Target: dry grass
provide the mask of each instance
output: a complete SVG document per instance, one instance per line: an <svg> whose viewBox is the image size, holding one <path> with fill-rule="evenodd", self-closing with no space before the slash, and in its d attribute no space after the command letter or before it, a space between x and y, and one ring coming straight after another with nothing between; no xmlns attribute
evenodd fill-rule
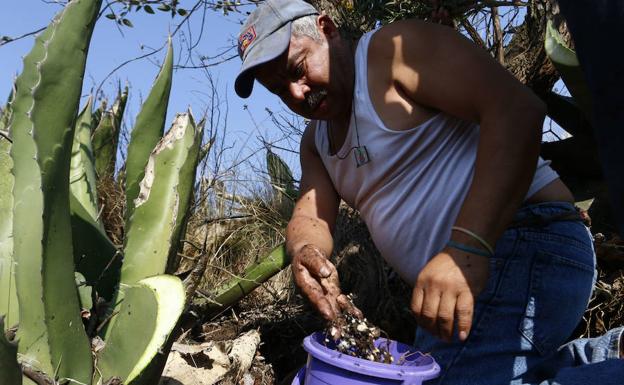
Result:
<svg viewBox="0 0 624 385"><path fill-rule="evenodd" d="M612 328L624 325L624 242L615 235L611 235L610 239L606 239L602 234L597 234L595 243L598 262L598 280L591 301L575 334L579 337L595 337Z"/></svg>
<svg viewBox="0 0 624 385"><path fill-rule="evenodd" d="M99 216L103 223L108 236L115 245L120 246L123 242L124 232L125 192L121 178L116 179L112 176L106 175L98 177L97 184L97 188L100 211Z"/></svg>

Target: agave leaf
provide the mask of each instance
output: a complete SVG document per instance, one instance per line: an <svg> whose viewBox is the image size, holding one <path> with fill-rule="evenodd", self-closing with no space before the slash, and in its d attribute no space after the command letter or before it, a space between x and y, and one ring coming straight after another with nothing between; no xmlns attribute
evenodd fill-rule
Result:
<svg viewBox="0 0 624 385"><path fill-rule="evenodd" d="M103 112L106 111L107 107L107 100L103 99L100 103L99 107L93 112L92 117L92 122L91 126L92 130L95 130L99 125Z"/></svg>
<svg viewBox="0 0 624 385"><path fill-rule="evenodd" d="M19 302L26 305L20 306L19 351L21 359L48 374L63 379L69 378L84 383L90 383L92 374L91 348L80 318L78 298L74 278L72 243L69 210L69 173L73 126L78 108L88 47L101 0L74 0L67 5L62 12L36 40L34 48L24 59L23 72L18 78L10 126L13 142L11 153L14 164L14 255L17 262L15 276Z"/></svg>
<svg viewBox="0 0 624 385"><path fill-rule="evenodd" d="M129 221L124 248L124 261L121 273L121 283L126 284L133 284L146 277L162 274L165 272L171 249L177 246L176 232L179 228L178 217L184 216L185 202L190 194L185 180L189 163L196 162L198 150L196 127L190 112L185 114L178 114L171 128L152 151L147 164L139 195L135 202L135 210Z"/></svg>
<svg viewBox="0 0 624 385"><path fill-rule="evenodd" d="M14 84L8 97L7 102L4 108L0 108L0 130L4 131L8 126L10 120L12 108L11 109L11 104L14 98L15 94L15 84Z"/></svg>
<svg viewBox="0 0 624 385"><path fill-rule="evenodd" d="M593 137L591 125L586 118L584 113L577 105L575 100L571 97L558 94L550 91L546 96L545 100L547 105L547 114L552 119L569 133L574 136L580 135Z"/></svg>
<svg viewBox="0 0 624 385"><path fill-rule="evenodd" d="M93 150L95 158L95 167L96 173L99 178L112 175L114 171L114 163L112 167L111 165L116 157L115 153L117 145L116 139L118 133L114 124L114 117L112 111L103 111L98 125L95 129L92 138Z"/></svg>
<svg viewBox="0 0 624 385"><path fill-rule="evenodd" d="M202 311L208 318L217 314L223 310L232 306L263 283L285 268L290 264L290 259L286 252L284 243L272 250L270 254L245 270L241 276L233 278L222 286L215 290L212 300L203 304L198 304Z"/></svg>
<svg viewBox="0 0 624 385"><path fill-rule="evenodd" d="M171 38L168 39L168 50L165 60L148 96L143 105L136 119L135 125L131 133L131 138L129 143L125 170L126 174L126 218L130 218L134 210L134 201L139 195L139 184L143 178L146 165L151 151L161 138L164 130L173 73L173 50Z"/></svg>
<svg viewBox="0 0 624 385"><path fill-rule="evenodd" d="M114 325L110 327L105 347L99 355L98 360L98 373L104 381L118 375L126 385L145 385L153 383L146 381L142 375L150 371L150 366L159 361L159 357L167 355L168 349L164 348L183 310L185 299L184 288L181 281L177 277L166 275L162 275L144 279L125 289L125 295L119 312L115 317Z"/></svg>
<svg viewBox="0 0 624 385"><path fill-rule="evenodd" d="M268 171L273 188L280 194L286 195L289 199L294 201L296 197L295 181L291 171L287 164L276 154L272 152L268 147L266 157Z"/></svg>
<svg viewBox="0 0 624 385"><path fill-rule="evenodd" d="M115 169L118 141L121 128L121 124L128 94L128 88L127 85L123 93L120 88L115 102L109 111L103 111L98 125L95 129L93 133L92 141L95 158L95 166L96 172L99 177L110 176L114 175Z"/></svg>
<svg viewBox="0 0 624 385"><path fill-rule="evenodd" d="M144 177L140 185L140 193L135 202L135 209L127 227L123 250L124 258L120 276L121 287L116 294L114 302L117 304L114 311L118 311L119 305L123 301L124 295L123 287L134 284L144 278L163 274L169 264L168 259L173 249L177 247L177 235L179 231L178 216L183 216L185 193L181 171L187 167L189 162L197 158L198 151L196 142L197 132L192 116L190 112L183 114L178 114L170 130L154 148L149 158ZM105 340L116 322L113 317L103 332Z"/></svg>
<svg viewBox="0 0 624 385"><path fill-rule="evenodd" d="M72 194L93 219L97 223L102 226L98 219L98 212L97 183L95 170L93 150L91 142L92 102L91 96L87 103L78 116L75 127L72 150L70 177L70 189Z"/></svg>
<svg viewBox="0 0 624 385"><path fill-rule="evenodd" d="M21 385L22 383L22 373L17 360L17 347L7 340L4 333L5 326L4 325L4 317L0 315L0 384Z"/></svg>
<svg viewBox="0 0 624 385"><path fill-rule="evenodd" d="M75 274L75 280L77 288L79 295L80 305L81 309L86 310L90 310L93 306L92 293L92 287L88 283L85 277L81 273L77 272Z"/></svg>
<svg viewBox="0 0 624 385"><path fill-rule="evenodd" d="M98 223L93 219L87 211L74 196L70 194L71 220L75 269L84 276L88 284L94 287L99 295L108 301L112 300L116 288L118 284L122 258L115 246L109 239Z"/></svg>
<svg viewBox="0 0 624 385"><path fill-rule="evenodd" d="M6 326L10 327L18 323L18 306L14 275L15 265L13 257L12 220L13 222L13 199L12 192L14 179L11 170L13 162L10 157L10 142L6 139L0 136L0 294L0 316L6 315ZM0 333L5 332L0 327Z"/></svg>
<svg viewBox="0 0 624 385"><path fill-rule="evenodd" d="M179 262L178 251L180 247L180 240L185 234L193 198L197 168L200 158L201 145L204 125L201 123L196 127L192 144L188 150L186 159L179 171L179 179L177 187L177 191L179 196L179 206L177 211L176 220L172 235L172 246L169 251L169 255L167 259L167 265L166 272L173 274L177 269Z"/></svg>
<svg viewBox="0 0 624 385"><path fill-rule="evenodd" d="M547 25L545 41L545 49L548 56L555 66L560 74L567 88L579 107L585 114L587 118L591 118L592 104L591 95L587 87L584 75L582 71L575 52L565 45L560 35L553 25L552 21L548 21Z"/></svg>

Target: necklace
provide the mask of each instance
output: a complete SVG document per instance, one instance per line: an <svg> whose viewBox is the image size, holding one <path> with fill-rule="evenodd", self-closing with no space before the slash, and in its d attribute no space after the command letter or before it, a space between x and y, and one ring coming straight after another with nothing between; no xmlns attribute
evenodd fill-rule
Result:
<svg viewBox="0 0 624 385"><path fill-rule="evenodd" d="M354 122L356 137L357 146L352 146L345 155L341 157L339 153L340 148L336 149L335 155L339 160L343 160L347 158L350 152L353 151L355 161L358 168L370 162L370 158L366 146L361 146L360 141L358 127L357 122L357 118L354 107L356 99L354 95L352 103L352 114ZM331 121L327 121L327 134L329 145L329 154L331 157L331 151L333 147L332 138L332 134ZM348 135L349 126L347 126L347 133ZM346 136L344 140L347 140Z"/></svg>

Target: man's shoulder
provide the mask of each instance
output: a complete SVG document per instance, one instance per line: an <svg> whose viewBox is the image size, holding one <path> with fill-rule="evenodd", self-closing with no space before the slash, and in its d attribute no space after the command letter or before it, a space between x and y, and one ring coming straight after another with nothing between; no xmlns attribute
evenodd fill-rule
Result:
<svg viewBox="0 0 624 385"><path fill-rule="evenodd" d="M426 49L426 44L422 44L423 39L427 39L427 36L432 33L431 28L431 23L415 19L407 19L393 22L380 28L374 32L370 39L368 50L369 65L379 65L386 66L391 63L402 62L405 58L405 49L408 48L411 54L418 53Z"/></svg>
<svg viewBox="0 0 624 385"><path fill-rule="evenodd" d="M302 136L301 145L301 150L311 151L315 153L317 152L316 147L316 130L320 123L320 121L316 120L310 120L307 124L305 128Z"/></svg>
<svg viewBox="0 0 624 385"><path fill-rule="evenodd" d="M407 19L395 21L386 25L382 26L374 32L371 38L371 44L375 44L375 47L381 49L385 48L387 49L398 43L408 43L410 42L403 39L412 37L420 31L429 29L430 23L422 20L414 19Z"/></svg>

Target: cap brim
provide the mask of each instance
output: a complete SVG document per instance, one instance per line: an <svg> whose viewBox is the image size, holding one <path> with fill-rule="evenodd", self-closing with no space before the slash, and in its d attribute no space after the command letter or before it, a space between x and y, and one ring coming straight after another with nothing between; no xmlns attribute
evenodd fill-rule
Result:
<svg viewBox="0 0 624 385"><path fill-rule="evenodd" d="M245 98L249 97L252 92L255 78L253 74L253 70L260 65L268 62L276 58L286 51L290 43L291 29L291 22L289 22L262 40L256 42L249 47L238 76L235 81L235 90L238 96Z"/></svg>

